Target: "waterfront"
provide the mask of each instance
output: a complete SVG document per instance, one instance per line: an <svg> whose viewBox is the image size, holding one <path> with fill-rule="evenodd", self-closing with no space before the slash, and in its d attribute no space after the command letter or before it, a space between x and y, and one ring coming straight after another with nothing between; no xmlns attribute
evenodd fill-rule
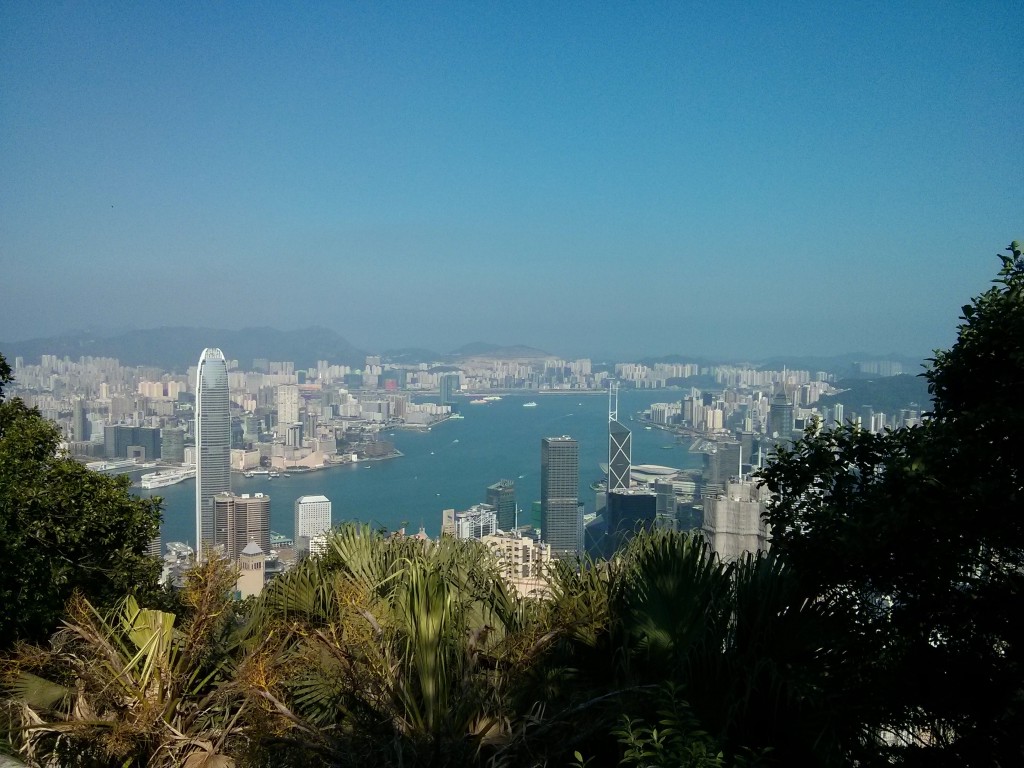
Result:
<svg viewBox="0 0 1024 768"><path fill-rule="evenodd" d="M404 525L415 530L422 524L432 537L438 534L442 508L462 509L484 500L486 487L502 478L515 480L517 500L527 519L531 502L540 498L540 445L542 437L569 434L580 442L580 498L592 512L595 498L589 484L600 476L599 464L607 460L607 396L579 396L537 397L536 393L525 393L471 408L467 401L460 401L465 419L449 420L428 431L396 430L382 435L405 455L394 459L346 465L274 478L231 476L234 493L268 493L271 497L271 527L275 531L292 536L294 500L302 495L324 494L332 501L334 525L353 519L394 530ZM163 541L195 541L194 479L150 492L134 489L139 495L164 497ZM660 464L681 468L700 467L701 455L688 453L685 444L666 450L674 441L673 435L633 422L633 462ZM619 411L621 420L655 402L679 400L681 391L625 390L620 395ZM528 401L537 401L537 407L522 408Z"/></svg>

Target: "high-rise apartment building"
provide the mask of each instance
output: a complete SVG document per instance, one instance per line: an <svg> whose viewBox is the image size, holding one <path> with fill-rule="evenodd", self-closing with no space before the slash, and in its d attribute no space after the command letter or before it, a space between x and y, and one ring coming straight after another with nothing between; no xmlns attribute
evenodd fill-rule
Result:
<svg viewBox="0 0 1024 768"><path fill-rule="evenodd" d="M299 422L299 389L297 385L291 384L287 384L277 387L277 400L278 422L282 429Z"/></svg>
<svg viewBox="0 0 1024 768"><path fill-rule="evenodd" d="M220 349L208 348L203 350L198 366L195 403L196 473L196 557L201 560L206 546L216 542L213 496L231 492L230 471L230 418L227 367L224 356Z"/></svg>
<svg viewBox="0 0 1024 768"><path fill-rule="evenodd" d="M230 561L235 562L249 543L255 542L265 554L270 552L270 496L262 493L235 495L228 493L219 493L212 498L215 533L214 544L223 546L225 555Z"/></svg>
<svg viewBox="0 0 1024 768"><path fill-rule="evenodd" d="M301 552L310 552L310 540L330 530L332 525L332 503L326 496L320 495L299 496L294 505L294 543L297 550Z"/></svg>
<svg viewBox="0 0 1024 768"><path fill-rule="evenodd" d="M608 453L607 490L610 492L629 488L631 484L631 431L618 420L618 384L610 384L609 389Z"/></svg>
<svg viewBox="0 0 1024 768"><path fill-rule="evenodd" d="M509 532L515 529L517 522L517 513L514 480L501 480L487 488L485 502L496 510L497 518L497 526L501 531Z"/></svg>
<svg viewBox="0 0 1024 768"><path fill-rule="evenodd" d="M579 482L579 446L576 440L568 436L542 438L541 448L541 525L543 539L551 546L552 556L560 558L575 557L582 554L583 524L578 504Z"/></svg>

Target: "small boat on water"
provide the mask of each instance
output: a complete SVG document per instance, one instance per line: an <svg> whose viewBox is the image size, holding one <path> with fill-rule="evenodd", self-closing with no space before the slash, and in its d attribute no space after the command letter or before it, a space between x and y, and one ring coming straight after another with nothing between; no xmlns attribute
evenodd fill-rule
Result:
<svg viewBox="0 0 1024 768"><path fill-rule="evenodd" d="M537 403L533 401L529 401L531 402L524 403L522 407L527 408L537 407Z"/></svg>

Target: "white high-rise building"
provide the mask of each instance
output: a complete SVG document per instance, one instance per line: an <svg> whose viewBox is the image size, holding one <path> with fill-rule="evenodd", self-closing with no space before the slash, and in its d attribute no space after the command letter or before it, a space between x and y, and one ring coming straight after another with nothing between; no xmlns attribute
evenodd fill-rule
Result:
<svg viewBox="0 0 1024 768"><path fill-rule="evenodd" d="M330 500L325 496L321 495L300 496L294 503L295 520L294 539L296 549L301 552L311 552L311 540L322 535L331 528L332 505Z"/></svg>
<svg viewBox="0 0 1024 768"><path fill-rule="evenodd" d="M277 387L277 404L279 431L280 435L289 426L299 421L299 389L297 385L291 384L286 384Z"/></svg>
<svg viewBox="0 0 1024 768"><path fill-rule="evenodd" d="M215 526L213 500L214 495L231 492L230 471L230 418L227 367L224 355L219 348L203 349L197 371L195 407L196 465L196 558L201 561L207 547L215 542Z"/></svg>

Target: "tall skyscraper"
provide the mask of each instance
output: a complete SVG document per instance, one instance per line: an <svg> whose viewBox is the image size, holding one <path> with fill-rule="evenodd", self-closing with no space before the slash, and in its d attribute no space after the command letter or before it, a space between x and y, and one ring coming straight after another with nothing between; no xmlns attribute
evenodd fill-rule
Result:
<svg viewBox="0 0 1024 768"><path fill-rule="evenodd" d="M610 492L629 488L631 484L631 431L618 420L618 386L615 382L609 386L608 457L607 490Z"/></svg>
<svg viewBox="0 0 1024 768"><path fill-rule="evenodd" d="M583 534L582 516L578 506L579 480L579 446L576 440L568 436L543 438L541 448L541 525L543 538L551 547L553 556L562 558L579 556L582 552Z"/></svg>
<svg viewBox="0 0 1024 768"><path fill-rule="evenodd" d="M217 542L213 503L214 495L231 492L230 471L230 418L227 367L224 356L220 349L208 348L203 350L198 366L195 407L196 465L196 558L202 559L205 547Z"/></svg>
<svg viewBox="0 0 1024 768"><path fill-rule="evenodd" d="M224 555L233 562L240 556L247 545L252 542L258 544L264 553L270 553L270 496L262 493L235 495L228 493L219 493L212 498L215 533L215 543L224 547Z"/></svg>
<svg viewBox="0 0 1024 768"><path fill-rule="evenodd" d="M459 387L459 375L455 373L448 373L440 376L439 380L439 401L441 405L453 405L454 401L454 395Z"/></svg>
<svg viewBox="0 0 1024 768"><path fill-rule="evenodd" d="M515 491L514 480L501 480L487 488L485 502L496 509L497 517L497 525L500 530L510 532L515 529L517 521Z"/></svg>
<svg viewBox="0 0 1024 768"><path fill-rule="evenodd" d="M73 440L82 442L87 441L91 438L90 423L87 417L85 399L78 398L74 401L72 427Z"/></svg>
<svg viewBox="0 0 1024 768"><path fill-rule="evenodd" d="M311 539L330 530L332 525L332 503L326 496L320 495L300 496L295 502L294 507L295 520L294 527L294 541L296 549L302 552L309 552Z"/></svg>
<svg viewBox="0 0 1024 768"><path fill-rule="evenodd" d="M794 407L784 390L775 394L770 404L769 417L769 432L768 437L780 441L788 441L792 436L794 424Z"/></svg>

